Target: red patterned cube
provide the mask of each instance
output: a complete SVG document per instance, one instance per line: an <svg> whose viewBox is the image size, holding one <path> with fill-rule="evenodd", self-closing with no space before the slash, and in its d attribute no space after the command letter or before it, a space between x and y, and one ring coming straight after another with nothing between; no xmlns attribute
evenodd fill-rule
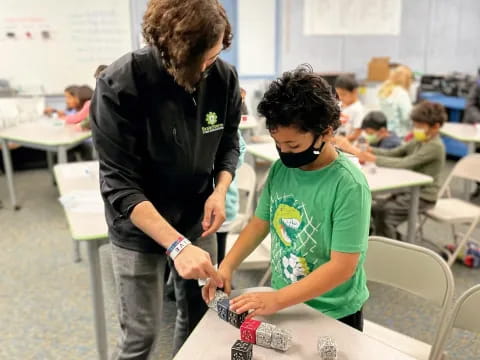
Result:
<svg viewBox="0 0 480 360"><path fill-rule="evenodd" d="M256 332L258 328L261 324L261 321L250 319L244 321L240 328L241 335L241 339L242 341L254 344L256 343Z"/></svg>

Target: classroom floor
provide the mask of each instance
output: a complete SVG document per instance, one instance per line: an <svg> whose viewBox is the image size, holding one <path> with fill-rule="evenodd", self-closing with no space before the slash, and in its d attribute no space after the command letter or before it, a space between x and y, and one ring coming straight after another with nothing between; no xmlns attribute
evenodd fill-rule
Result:
<svg viewBox="0 0 480 360"><path fill-rule="evenodd" d="M96 359L94 338L92 309L85 249L81 247L84 261L77 263L72 262L72 247L65 217L50 175L46 170L32 170L15 173L15 180L18 198L23 208L17 212L11 210L4 176L0 176L0 199L5 205L0 211L0 271L0 359L33 359L38 360L63 359ZM364 309L366 318L428 342L432 340L436 313L425 303L408 294L370 283L371 298ZM480 359L479 341L472 345L476 338L471 335L456 331L449 344L452 359ZM164 308L164 323L153 359L157 360L170 358L175 306L172 302L166 302ZM480 269L469 269L457 264L453 267L457 296L468 288L480 282ZM108 328L109 350L113 349L118 331L113 303L111 279L106 275L106 308ZM237 288L255 286L261 276L261 272L241 272L236 275L235 284ZM445 227L429 225L426 229L426 238L449 242L443 237L449 233ZM103 248L103 266L108 258L108 248ZM480 231L476 231L475 237L480 240ZM446 174L454 162L449 162ZM461 186L454 191L461 193Z"/></svg>

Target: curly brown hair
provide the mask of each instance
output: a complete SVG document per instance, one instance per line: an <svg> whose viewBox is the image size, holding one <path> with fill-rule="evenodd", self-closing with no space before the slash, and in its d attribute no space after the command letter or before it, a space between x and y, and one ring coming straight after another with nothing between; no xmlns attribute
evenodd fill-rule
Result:
<svg viewBox="0 0 480 360"><path fill-rule="evenodd" d="M150 45L155 47L160 51L166 70L173 75L178 83L190 91L200 79L200 69L204 53L215 46L223 35L223 49L229 48L232 40L231 26L228 20L225 9L221 5L218 0L150 0L143 19L143 28L142 32L146 42Z"/></svg>
<svg viewBox="0 0 480 360"><path fill-rule="evenodd" d="M433 126L437 123L441 126L448 120L448 116L445 108L441 104L428 101L422 101L413 108L411 112L410 117L413 122L424 123Z"/></svg>

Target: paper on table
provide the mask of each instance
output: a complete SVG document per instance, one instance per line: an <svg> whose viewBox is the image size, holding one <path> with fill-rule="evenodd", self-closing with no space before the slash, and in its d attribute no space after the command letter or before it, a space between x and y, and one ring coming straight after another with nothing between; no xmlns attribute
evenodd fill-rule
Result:
<svg viewBox="0 0 480 360"><path fill-rule="evenodd" d="M104 212L104 207L102 199L100 194L98 190L80 190L71 192L60 197L59 200L61 202L65 209L71 212L82 213L96 213L100 214Z"/></svg>

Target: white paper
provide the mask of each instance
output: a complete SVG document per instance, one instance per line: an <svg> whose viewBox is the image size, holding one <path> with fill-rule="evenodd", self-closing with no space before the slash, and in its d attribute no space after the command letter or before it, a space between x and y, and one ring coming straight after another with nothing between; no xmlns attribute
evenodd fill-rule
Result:
<svg viewBox="0 0 480 360"><path fill-rule="evenodd" d="M400 31L401 22L402 0L304 0L304 35L399 35Z"/></svg>
<svg viewBox="0 0 480 360"><path fill-rule="evenodd" d="M99 190L80 190L71 192L60 197L59 200L66 210L70 212L81 213L95 213L100 214L104 212L104 205Z"/></svg>

